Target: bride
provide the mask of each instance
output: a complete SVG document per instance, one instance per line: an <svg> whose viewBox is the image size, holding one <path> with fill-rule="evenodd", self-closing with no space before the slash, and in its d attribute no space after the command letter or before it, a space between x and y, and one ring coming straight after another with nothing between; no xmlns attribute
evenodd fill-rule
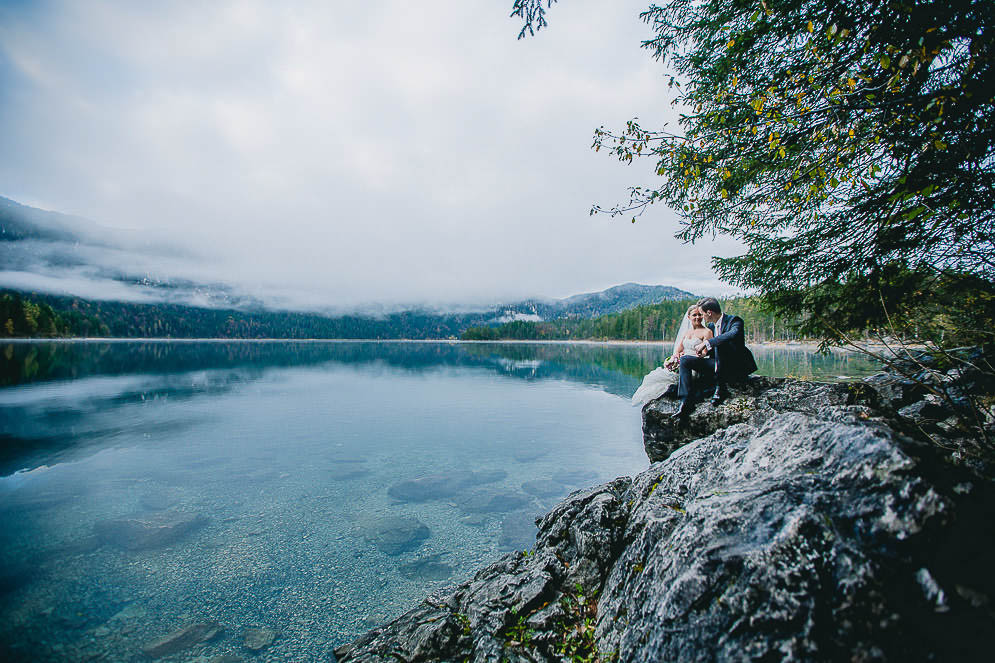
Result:
<svg viewBox="0 0 995 663"><path fill-rule="evenodd" d="M692 305L688 309L677 335L674 345L672 355L665 360L663 367L659 367L647 375L640 386L632 397L632 406L641 406L663 395L671 385L676 385L678 378L677 372L681 355L697 356L697 349L704 341L713 338L713 332L702 324L703 314L697 305Z"/></svg>

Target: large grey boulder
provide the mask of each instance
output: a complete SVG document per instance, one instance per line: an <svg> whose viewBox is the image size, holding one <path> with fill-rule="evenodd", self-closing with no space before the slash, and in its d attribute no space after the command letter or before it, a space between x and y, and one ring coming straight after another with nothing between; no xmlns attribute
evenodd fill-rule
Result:
<svg viewBox="0 0 995 663"><path fill-rule="evenodd" d="M995 577L989 561L995 541L995 490L991 481L967 467L948 463L935 447L912 441L888 425L876 390L774 380L747 396L751 409L736 414L733 398L712 433L670 451L639 475L573 494L540 521L535 550L507 555L464 584L434 595L409 613L336 650L339 661L551 661L592 655L623 661L906 661L985 660L995 648Z"/></svg>

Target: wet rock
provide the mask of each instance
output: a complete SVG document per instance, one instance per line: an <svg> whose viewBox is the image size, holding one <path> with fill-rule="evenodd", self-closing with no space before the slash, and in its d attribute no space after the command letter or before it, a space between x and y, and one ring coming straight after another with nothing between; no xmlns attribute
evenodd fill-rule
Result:
<svg viewBox="0 0 995 663"><path fill-rule="evenodd" d="M258 652L271 644L277 635L277 631L264 627L258 628L248 628L243 633L243 645L247 648L254 652Z"/></svg>
<svg viewBox="0 0 995 663"><path fill-rule="evenodd" d="M163 637L149 643L141 649L147 657L155 659L174 654L201 643L207 642L216 637L221 631L220 625L216 622L202 622L188 625Z"/></svg>
<svg viewBox="0 0 995 663"><path fill-rule="evenodd" d="M460 500L457 505L460 510L466 513L504 513L520 509L527 505L530 501L525 495L509 492L495 492L481 491L469 495Z"/></svg>
<svg viewBox="0 0 995 663"><path fill-rule="evenodd" d="M420 559L413 562L401 565L399 568L401 575L411 580L428 581L439 581L447 579L452 575L453 568L441 561L443 554L439 554Z"/></svg>
<svg viewBox="0 0 995 663"><path fill-rule="evenodd" d="M393 557L416 548L430 536L430 529L415 517L391 516L364 527L364 535L367 540L383 552Z"/></svg>
<svg viewBox="0 0 995 663"><path fill-rule="evenodd" d="M527 481L522 484L522 489L528 493L540 497L546 497L561 496L566 492L563 484L549 479L537 479L535 480Z"/></svg>
<svg viewBox="0 0 995 663"><path fill-rule="evenodd" d="M95 526L95 533L104 542L128 550L136 551L166 546L175 542L207 523L207 518L199 514L190 512L166 512L119 518L98 522Z"/></svg>

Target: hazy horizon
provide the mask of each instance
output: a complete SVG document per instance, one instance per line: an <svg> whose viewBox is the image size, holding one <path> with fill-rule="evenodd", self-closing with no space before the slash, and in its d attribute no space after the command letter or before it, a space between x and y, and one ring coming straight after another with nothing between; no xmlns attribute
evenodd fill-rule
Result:
<svg viewBox="0 0 995 663"><path fill-rule="evenodd" d="M488 305L531 298L556 299L630 282L669 285L696 293L729 294L710 269L710 256L738 254L739 246L727 240L684 246L674 239L678 217L662 206L650 210L636 222L587 214L593 203L609 206L626 198L628 186L653 184L649 163L626 166L589 148L596 126L619 127L636 115L653 127L677 120L666 95L665 70L639 45L651 32L638 19L644 0L610 4L576 0L554 6L549 27L532 39L516 40L520 22L507 16L511 4L442 0L416 6L398 2L332 8L321 2L137 5L109 0L85 4L0 2L0 195L26 205L92 220L83 242L9 247L0 270L0 288L23 285L112 299L143 296L108 277L117 268L152 280L193 284L186 298L196 300L196 284L221 285L236 297L255 298L271 307L303 310Z"/></svg>

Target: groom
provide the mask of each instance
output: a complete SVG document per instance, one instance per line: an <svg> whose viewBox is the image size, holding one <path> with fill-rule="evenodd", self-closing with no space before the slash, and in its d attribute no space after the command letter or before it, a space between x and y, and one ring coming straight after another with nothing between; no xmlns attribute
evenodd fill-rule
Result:
<svg viewBox="0 0 995 663"><path fill-rule="evenodd" d="M711 400L712 405L718 405L728 396L726 384L741 380L758 369L752 354L745 344L744 322L740 317L722 313L718 301L713 297L705 297L697 303L707 327L713 331L714 337L702 343L697 352L697 356L683 356L680 361L678 391L680 405L674 417L679 419L688 417L693 407L694 392L693 371L697 371L702 377L714 375L714 390Z"/></svg>

